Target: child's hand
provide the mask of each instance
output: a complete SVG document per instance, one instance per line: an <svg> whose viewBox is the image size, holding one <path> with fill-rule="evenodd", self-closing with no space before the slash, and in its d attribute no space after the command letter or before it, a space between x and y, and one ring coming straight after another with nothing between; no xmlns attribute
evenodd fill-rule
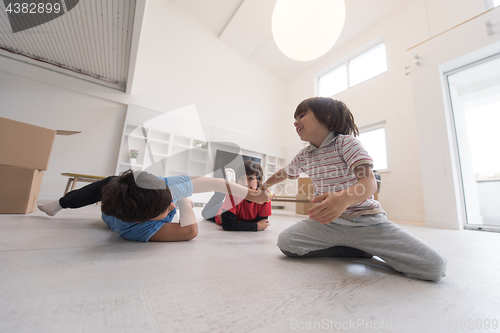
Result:
<svg viewBox="0 0 500 333"><path fill-rule="evenodd" d="M268 202L275 198L276 197L276 193L275 195L272 191L268 190L266 191L269 196L269 200L265 201Z"/></svg>
<svg viewBox="0 0 500 333"><path fill-rule="evenodd" d="M315 220L323 224L327 224L331 222L340 216L345 210L348 206L348 204L343 202L345 201L342 195L336 195L334 191L334 193L327 193L316 196L311 201L312 203L320 203L308 210L308 214L310 218Z"/></svg>
<svg viewBox="0 0 500 333"><path fill-rule="evenodd" d="M260 190L256 190L254 194L253 192L252 195L250 199L250 201L260 204L271 200L271 194L269 190L262 190L258 189Z"/></svg>
<svg viewBox="0 0 500 333"><path fill-rule="evenodd" d="M265 230L269 225L270 227L270 224L268 220L267 219L263 219L258 222L257 223L257 227L258 231Z"/></svg>

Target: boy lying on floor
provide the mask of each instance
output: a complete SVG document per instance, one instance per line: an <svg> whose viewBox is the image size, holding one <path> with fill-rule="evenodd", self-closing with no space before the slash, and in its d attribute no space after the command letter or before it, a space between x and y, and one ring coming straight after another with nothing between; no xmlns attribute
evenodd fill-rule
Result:
<svg viewBox="0 0 500 333"><path fill-rule="evenodd" d="M191 240L197 236L198 230L195 217L191 203L187 198L194 193L198 193L215 191L225 193L232 193L233 196L260 203L264 202L270 199L266 191L255 190L233 183L227 182L223 179L204 177L191 177L186 175L170 177L157 177L146 172L128 170L117 176L112 176L85 186L80 189L69 192L59 200L39 205L39 209L52 217L62 209L83 207L101 201L102 220L125 239L137 241L180 241ZM180 213L179 223L171 223L178 206Z"/></svg>

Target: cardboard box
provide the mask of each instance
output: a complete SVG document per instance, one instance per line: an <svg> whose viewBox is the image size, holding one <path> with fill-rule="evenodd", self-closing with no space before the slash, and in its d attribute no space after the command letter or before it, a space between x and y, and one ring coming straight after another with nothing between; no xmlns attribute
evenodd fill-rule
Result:
<svg viewBox="0 0 500 333"><path fill-rule="evenodd" d="M36 169L32 169L10 166L0 165L0 213L7 214L26 214L35 211L44 172Z"/></svg>
<svg viewBox="0 0 500 333"><path fill-rule="evenodd" d="M313 195L314 193L314 188L312 182L312 180L308 177L301 177L299 178L298 179L298 189L297 194L302 196Z"/></svg>
<svg viewBox="0 0 500 333"><path fill-rule="evenodd" d="M47 170L48 165L51 152L54 141L56 135L71 135L81 132L60 130L53 130L17 121L0 117L0 212L5 214L16 213L25 214L35 210L39 192L43 176L43 170Z"/></svg>
<svg viewBox="0 0 500 333"><path fill-rule="evenodd" d="M312 181L309 177L299 177L298 180L298 188L296 198L298 200L311 200L314 196L314 189ZM314 204L307 202L308 203L296 202L296 213L298 214L307 215L307 211L314 206Z"/></svg>
<svg viewBox="0 0 500 333"><path fill-rule="evenodd" d="M49 129L20 122L5 118L0 117L0 165L4 165L13 166L31 169L47 170L48 165L53 143L57 131Z"/></svg>
<svg viewBox="0 0 500 333"><path fill-rule="evenodd" d="M314 206L314 203L310 202L305 203L301 202L296 202L296 214L298 214L307 215L307 211ZM302 195L297 195L296 198L298 200L311 200L313 199L313 195L306 196Z"/></svg>

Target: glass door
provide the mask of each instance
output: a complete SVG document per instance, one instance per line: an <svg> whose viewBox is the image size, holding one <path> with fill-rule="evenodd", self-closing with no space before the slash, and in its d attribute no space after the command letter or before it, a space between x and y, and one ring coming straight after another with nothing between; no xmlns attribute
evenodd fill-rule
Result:
<svg viewBox="0 0 500 333"><path fill-rule="evenodd" d="M447 78L452 109L459 159L464 203L466 218L466 228L500 231L500 54L496 55L468 65L445 74Z"/></svg>

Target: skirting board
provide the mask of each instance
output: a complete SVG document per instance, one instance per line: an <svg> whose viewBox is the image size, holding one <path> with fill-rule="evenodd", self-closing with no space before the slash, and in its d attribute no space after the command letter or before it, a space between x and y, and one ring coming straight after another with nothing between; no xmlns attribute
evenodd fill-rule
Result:
<svg viewBox="0 0 500 333"><path fill-rule="evenodd" d="M386 211L387 217L390 221L403 221L420 222L423 224L425 220L425 215L404 214L394 214L387 212Z"/></svg>
<svg viewBox="0 0 500 333"><path fill-rule="evenodd" d="M428 227L442 229L459 230L463 230L463 227L459 221L455 220L446 220L440 219L426 218L425 221L425 226Z"/></svg>

